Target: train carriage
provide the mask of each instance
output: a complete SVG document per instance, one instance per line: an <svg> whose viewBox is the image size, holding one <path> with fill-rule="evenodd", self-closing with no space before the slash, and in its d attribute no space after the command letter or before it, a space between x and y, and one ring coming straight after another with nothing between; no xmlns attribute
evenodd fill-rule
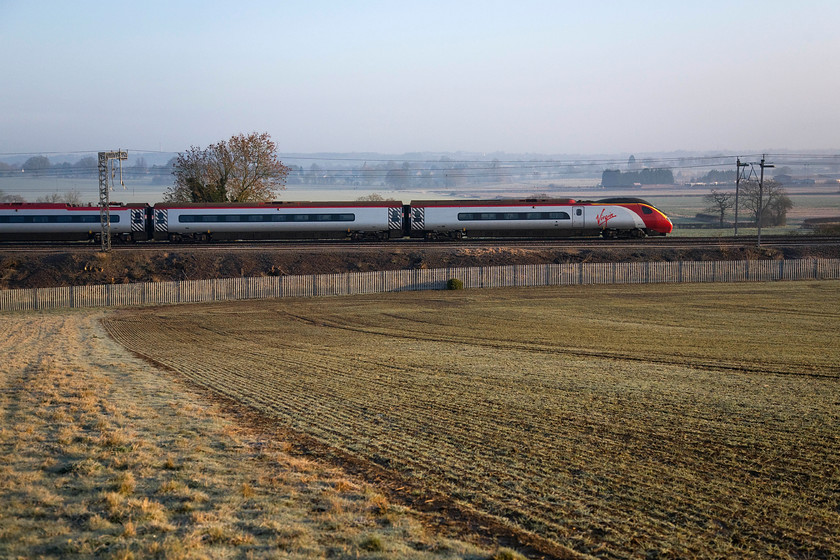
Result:
<svg viewBox="0 0 840 560"><path fill-rule="evenodd" d="M155 239L207 241L233 239L315 239L320 238L383 239L402 236L402 204L396 201L368 202L290 202L223 204L156 204L153 212Z"/></svg>
<svg viewBox="0 0 840 560"><path fill-rule="evenodd" d="M96 240L100 239L102 230L100 210L98 206L78 206L62 203L1 203L0 208L0 240L11 241L57 241ZM111 238L125 241L147 239L147 204L113 204L109 207Z"/></svg>
<svg viewBox="0 0 840 560"><path fill-rule="evenodd" d="M642 237L648 235L664 235L672 231L672 224L662 212L641 199L605 199L597 202L566 199L497 199L499 200L445 201L411 201L409 213L409 234L414 237L436 238L485 237L555 237L579 235L600 235L604 237Z"/></svg>

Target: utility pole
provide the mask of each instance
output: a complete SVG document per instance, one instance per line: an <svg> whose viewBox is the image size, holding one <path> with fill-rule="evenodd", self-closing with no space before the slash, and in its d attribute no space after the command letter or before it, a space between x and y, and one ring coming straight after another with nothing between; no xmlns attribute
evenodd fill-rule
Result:
<svg viewBox="0 0 840 560"><path fill-rule="evenodd" d="M110 194L109 196L110 179L108 169L112 159L120 161L120 181L122 185L122 160L127 160L127 152L118 150L119 151L98 152L99 190L99 199L101 230L101 250L104 252L110 252L111 248Z"/></svg>
<svg viewBox="0 0 840 560"><path fill-rule="evenodd" d="M762 158L760 162L760 167L759 194L757 224L758 229L757 232L757 247L761 247L761 223L763 216L764 207L763 206L763 190L764 168L774 168L774 165L765 163L765 155L762 155Z"/></svg>
<svg viewBox="0 0 840 560"><path fill-rule="evenodd" d="M739 156L736 161L736 195L735 202L734 235L738 237L738 227L739 205L739 188L741 176L741 168L749 166L749 164L745 163L741 163Z"/></svg>

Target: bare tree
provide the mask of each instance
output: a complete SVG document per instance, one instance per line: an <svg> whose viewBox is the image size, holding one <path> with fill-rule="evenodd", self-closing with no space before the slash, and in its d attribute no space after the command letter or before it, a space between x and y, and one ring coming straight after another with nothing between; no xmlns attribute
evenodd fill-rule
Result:
<svg viewBox="0 0 840 560"><path fill-rule="evenodd" d="M787 211L793 207L793 203L780 183L772 179L763 181L763 191L760 202L759 183L755 181L741 181L741 205L752 214L755 223L757 224L760 217L762 226L785 225Z"/></svg>
<svg viewBox="0 0 840 560"><path fill-rule="evenodd" d="M704 200L707 204L707 209L718 214L719 214L720 226L723 227L725 215L726 211L734 207L734 201L733 194L729 192L720 191L716 189L712 189L710 193L704 196Z"/></svg>
<svg viewBox="0 0 840 560"><path fill-rule="evenodd" d="M25 202L24 198L19 195L11 195L4 192L0 190L0 202L4 203L8 203Z"/></svg>
<svg viewBox="0 0 840 560"><path fill-rule="evenodd" d="M81 194L75 190L62 193L56 192L36 199L36 202L49 203L64 203L79 206L82 204L81 199Z"/></svg>
<svg viewBox="0 0 840 560"><path fill-rule="evenodd" d="M212 145L205 150L192 146L186 151L179 154L175 160L172 173L175 178L175 183L164 194L164 199L169 202L187 203L192 202L222 202L227 201L225 178L216 174L217 167L213 164L215 156Z"/></svg>
<svg viewBox="0 0 840 560"><path fill-rule="evenodd" d="M354 200L364 202L366 201L371 202L394 201L398 199L392 198L387 198L378 193L373 193L358 197Z"/></svg>
<svg viewBox="0 0 840 560"><path fill-rule="evenodd" d="M179 154L174 164L175 184L164 193L164 199L170 202L244 202L267 201L276 197L275 191L285 189L285 180L290 170L277 157L275 144L267 133L231 136L229 140L213 144L203 150L193 146L185 152Z"/></svg>
<svg viewBox="0 0 840 560"><path fill-rule="evenodd" d="M792 200L788 197L783 189L781 189L781 194L768 201L764 212L765 220L769 220L769 225L785 225L787 212L794 206Z"/></svg>
<svg viewBox="0 0 840 560"><path fill-rule="evenodd" d="M285 179L291 170L277 159L276 146L268 133L252 133L247 136L242 134L231 137L226 146L225 155L226 168L230 170L228 188L229 200L238 202L271 200L276 197L275 191L285 189Z"/></svg>
<svg viewBox="0 0 840 560"><path fill-rule="evenodd" d="M356 198L356 201L367 201L374 202L385 201L384 197L380 194L376 193L372 193L367 195L361 196Z"/></svg>

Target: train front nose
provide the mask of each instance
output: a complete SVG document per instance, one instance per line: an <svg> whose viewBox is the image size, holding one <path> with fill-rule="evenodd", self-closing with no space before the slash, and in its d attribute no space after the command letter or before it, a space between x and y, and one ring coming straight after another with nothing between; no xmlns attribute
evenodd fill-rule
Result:
<svg viewBox="0 0 840 560"><path fill-rule="evenodd" d="M658 231L663 234L668 234L672 232L673 228L673 224L667 216L660 212L658 212Z"/></svg>
<svg viewBox="0 0 840 560"><path fill-rule="evenodd" d="M643 210L643 218L645 226L649 233L656 235L666 235L672 232L673 228L673 225L669 218L663 213L657 209L651 206L646 206Z"/></svg>

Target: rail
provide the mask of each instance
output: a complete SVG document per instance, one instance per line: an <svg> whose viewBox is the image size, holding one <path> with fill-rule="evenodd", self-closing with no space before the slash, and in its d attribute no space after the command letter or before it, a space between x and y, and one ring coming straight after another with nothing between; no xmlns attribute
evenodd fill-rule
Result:
<svg viewBox="0 0 840 560"><path fill-rule="evenodd" d="M579 263L426 269L290 276L237 278L204 280L4 290L0 291L0 311L15 311L155 305L293 297L336 296L404 291L443 290L450 278L460 279L466 289L483 288L553 286L563 285L728 282L840 279L840 259L809 258L794 260L689 261L617 263Z"/></svg>

